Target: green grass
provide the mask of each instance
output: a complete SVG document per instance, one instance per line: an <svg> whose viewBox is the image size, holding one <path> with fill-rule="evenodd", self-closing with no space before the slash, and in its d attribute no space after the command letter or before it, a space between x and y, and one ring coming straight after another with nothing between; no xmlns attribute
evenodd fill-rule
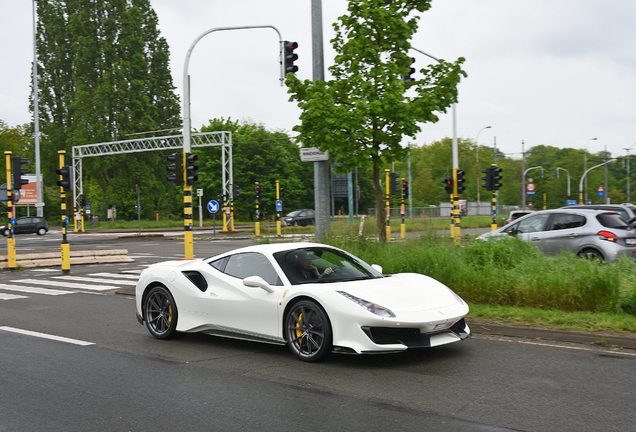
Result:
<svg viewBox="0 0 636 432"><path fill-rule="evenodd" d="M548 258L531 245L514 238L486 242L464 238L460 247L453 245L450 239L440 237L437 230L425 231L422 238L388 243L383 247L375 239L360 237L352 227L332 226L332 233L325 242L349 251L370 263L381 264L385 273L412 272L426 274L450 287L469 303L473 317L512 323L596 331L601 330L621 332L636 332L636 263L627 257L613 264L598 265L567 253Z"/></svg>

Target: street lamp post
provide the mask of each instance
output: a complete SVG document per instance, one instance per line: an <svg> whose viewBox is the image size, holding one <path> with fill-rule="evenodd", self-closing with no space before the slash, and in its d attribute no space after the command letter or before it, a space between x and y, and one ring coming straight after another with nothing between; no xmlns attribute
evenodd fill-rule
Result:
<svg viewBox="0 0 636 432"><path fill-rule="evenodd" d="M587 170L587 155L586 157L588 143L593 140L597 140L597 138L590 138L586 143L584 147L584 172L588 171ZM584 197L586 205L587 203L587 198L588 200L587 193L587 188L588 190L587 181L587 177L585 177L585 188Z"/></svg>
<svg viewBox="0 0 636 432"><path fill-rule="evenodd" d="M629 148L625 148L623 149L627 151L627 173L626 180L627 202L631 202L630 183L630 151L633 146L636 145L636 143L632 144Z"/></svg>
<svg viewBox="0 0 636 432"><path fill-rule="evenodd" d="M488 129L492 127L490 126L486 126L479 130L479 131L476 137L476 175L477 183L476 181L477 191L477 203L478 201L477 213L479 216L481 207L480 204L480 177L479 172L480 174L479 163L479 136L481 132L485 129Z"/></svg>

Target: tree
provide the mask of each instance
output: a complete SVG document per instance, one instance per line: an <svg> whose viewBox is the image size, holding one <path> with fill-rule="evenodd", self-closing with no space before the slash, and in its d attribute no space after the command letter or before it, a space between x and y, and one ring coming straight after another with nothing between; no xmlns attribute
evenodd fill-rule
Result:
<svg viewBox="0 0 636 432"><path fill-rule="evenodd" d="M348 8L349 15L341 16L334 25L336 36L331 42L336 52L335 64L329 69L334 79L326 81L301 81L289 73L286 80L291 96L302 110L301 124L294 128L304 146L328 150L337 163L342 163L341 172L347 172L356 167L372 167L377 215L382 213L384 195L381 184L381 167L386 163L403 159L407 151L401 144L404 136L414 137L420 130L419 122L437 122L437 113L443 112L457 100L457 86L464 73L459 66L465 59L459 58L455 63L441 62L420 70L421 78L406 82L402 77L408 75L412 60L409 54L410 41L417 28L418 16L412 15L413 11L424 12L430 8L430 0L350 0ZM386 242L383 218L377 218L380 241Z"/></svg>
<svg viewBox="0 0 636 432"><path fill-rule="evenodd" d="M37 43L40 96L39 103L40 116L42 165L45 184L53 188L56 178L57 150L65 150L70 156L72 146L120 140L140 136L140 132L174 128L181 126L179 102L170 74L168 44L159 34L157 18L148 0L108 0L97 2L90 0L39 0L38 5L38 36ZM165 201L165 195L170 193L165 182L160 180L165 178L165 155L157 152L86 159L83 167L84 185L91 190L91 205L98 211L116 204L122 217L134 214L135 185L140 184L142 192L142 208L147 215L170 208L174 200ZM59 206L46 206L44 210L49 212ZM151 189L155 193L143 194Z"/></svg>

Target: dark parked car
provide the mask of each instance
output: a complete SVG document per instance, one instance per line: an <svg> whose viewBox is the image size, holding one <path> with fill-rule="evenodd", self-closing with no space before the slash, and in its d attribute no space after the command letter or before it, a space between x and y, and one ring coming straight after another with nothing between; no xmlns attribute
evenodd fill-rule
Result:
<svg viewBox="0 0 636 432"><path fill-rule="evenodd" d="M28 234L35 233L39 235L45 235L48 231L48 227L47 223L45 219L41 217L34 217L28 216L18 218L13 228L15 234ZM0 226L0 233L4 236L9 236L8 224L4 225Z"/></svg>
<svg viewBox="0 0 636 432"><path fill-rule="evenodd" d="M285 216L281 218L281 225L286 226L304 226L311 225L315 223L315 214L314 210L308 209L302 209L300 210L295 210L291 212Z"/></svg>

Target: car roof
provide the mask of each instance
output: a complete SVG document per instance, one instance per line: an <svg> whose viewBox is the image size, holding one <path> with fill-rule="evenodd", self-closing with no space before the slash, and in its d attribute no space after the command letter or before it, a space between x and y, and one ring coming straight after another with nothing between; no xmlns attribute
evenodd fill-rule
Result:
<svg viewBox="0 0 636 432"><path fill-rule="evenodd" d="M273 254L277 252L297 249L302 248L323 247L327 248L338 249L331 246L323 244L311 242L289 242L285 243L275 243L254 245L232 250L214 257L216 258L227 255L231 255L236 253L251 252L257 252L269 254Z"/></svg>

